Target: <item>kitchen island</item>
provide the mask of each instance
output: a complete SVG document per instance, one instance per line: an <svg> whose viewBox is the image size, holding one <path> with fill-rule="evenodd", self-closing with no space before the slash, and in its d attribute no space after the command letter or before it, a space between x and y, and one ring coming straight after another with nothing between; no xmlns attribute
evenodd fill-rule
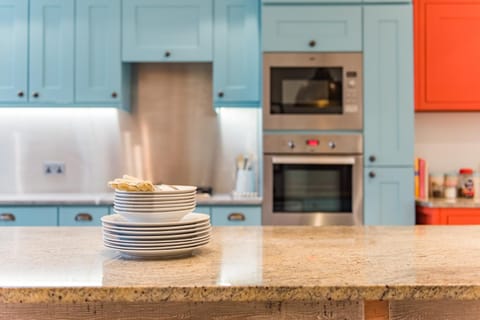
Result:
<svg viewBox="0 0 480 320"><path fill-rule="evenodd" d="M456 319L476 319L480 311L480 226L349 227L214 227L211 242L207 247L197 250L192 257L169 260L133 260L124 258L117 252L103 247L101 228L35 227L0 227L0 319L102 319L106 318L129 319L145 318L166 319L208 319L212 318L261 319L387 319L390 312L390 319L442 319L445 314Z"/></svg>

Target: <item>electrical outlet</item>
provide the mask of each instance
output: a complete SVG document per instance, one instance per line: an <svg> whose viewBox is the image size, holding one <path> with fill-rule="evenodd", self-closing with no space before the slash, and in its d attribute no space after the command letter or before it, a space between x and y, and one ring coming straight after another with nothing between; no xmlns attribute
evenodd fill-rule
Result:
<svg viewBox="0 0 480 320"><path fill-rule="evenodd" d="M65 174L65 163L63 162L45 162L43 166L43 170L44 174L49 175Z"/></svg>

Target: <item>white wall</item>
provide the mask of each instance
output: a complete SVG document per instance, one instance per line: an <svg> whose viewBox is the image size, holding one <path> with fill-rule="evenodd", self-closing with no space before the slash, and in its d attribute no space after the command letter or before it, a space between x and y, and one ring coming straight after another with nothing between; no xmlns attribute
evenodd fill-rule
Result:
<svg viewBox="0 0 480 320"><path fill-rule="evenodd" d="M472 168L476 171L480 170L480 113L475 113L416 113L415 118L415 156L424 158L429 162L429 172L439 172L458 171L459 168L466 167Z"/></svg>

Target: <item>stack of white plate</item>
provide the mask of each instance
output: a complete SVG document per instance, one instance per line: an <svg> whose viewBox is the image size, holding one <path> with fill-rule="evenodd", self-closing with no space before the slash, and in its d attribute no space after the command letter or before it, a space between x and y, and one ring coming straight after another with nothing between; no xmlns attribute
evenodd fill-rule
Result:
<svg viewBox="0 0 480 320"><path fill-rule="evenodd" d="M115 190L114 211L130 221L143 222L171 222L178 221L195 209L196 203L195 197L196 193L196 186L157 185L155 192L136 192Z"/></svg>
<svg viewBox="0 0 480 320"><path fill-rule="evenodd" d="M211 228L209 215L200 213L189 213L179 221L173 222L142 222L130 221L117 214L101 217L103 228L104 245L109 248L117 250L123 255L128 257L143 258L166 258L190 255L197 249L207 245L210 239Z"/></svg>

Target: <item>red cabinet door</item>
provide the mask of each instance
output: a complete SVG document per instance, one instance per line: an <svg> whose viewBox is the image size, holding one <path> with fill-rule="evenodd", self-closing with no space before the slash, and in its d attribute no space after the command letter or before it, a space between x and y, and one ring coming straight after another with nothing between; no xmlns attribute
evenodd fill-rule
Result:
<svg viewBox="0 0 480 320"><path fill-rule="evenodd" d="M480 0L461 1L455 0L415 0L415 106L416 111L480 111Z"/></svg>

